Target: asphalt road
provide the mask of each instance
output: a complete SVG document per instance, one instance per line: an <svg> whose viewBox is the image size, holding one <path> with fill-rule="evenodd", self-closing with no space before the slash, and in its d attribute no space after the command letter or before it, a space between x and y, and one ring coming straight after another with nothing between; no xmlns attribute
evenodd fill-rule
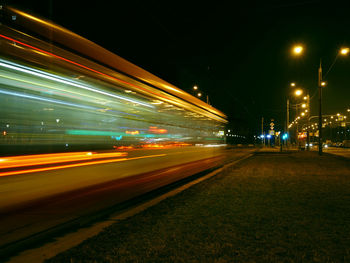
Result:
<svg viewBox="0 0 350 263"><path fill-rule="evenodd" d="M1 195L0 204L0 248L56 226L83 216L89 215L119 203L183 178L226 162L233 159L237 159L255 150L253 149L243 149L225 150L220 147L178 147L167 149L147 149L127 151L127 156L115 162L41 172L22 174L0 177L0 191Z"/></svg>
<svg viewBox="0 0 350 263"><path fill-rule="evenodd" d="M337 155L342 156L348 158L350 158L350 148L341 148L329 147L326 149L324 149L324 152Z"/></svg>

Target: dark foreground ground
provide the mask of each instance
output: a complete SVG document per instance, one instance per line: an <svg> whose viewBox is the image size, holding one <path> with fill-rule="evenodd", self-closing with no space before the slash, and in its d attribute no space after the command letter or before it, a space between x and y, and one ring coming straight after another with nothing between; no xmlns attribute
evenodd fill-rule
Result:
<svg viewBox="0 0 350 263"><path fill-rule="evenodd" d="M80 245L57 256L47 262L230 262L350 262L350 160L326 155L319 157L316 152L303 152L286 154L268 153L261 152L203 183L198 184L176 196L168 199L153 207L126 220L116 223L97 236L87 240Z"/></svg>

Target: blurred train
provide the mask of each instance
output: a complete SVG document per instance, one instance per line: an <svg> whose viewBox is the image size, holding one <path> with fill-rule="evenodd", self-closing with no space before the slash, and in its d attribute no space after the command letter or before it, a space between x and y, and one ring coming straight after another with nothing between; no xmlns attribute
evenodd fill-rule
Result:
<svg viewBox="0 0 350 263"><path fill-rule="evenodd" d="M85 150L110 149L131 146L173 145L220 144L224 142L224 127L227 122L225 114L191 95L80 36L48 21L33 16L11 7L1 6L0 43L0 103L1 107L0 122L1 131L0 155Z"/></svg>

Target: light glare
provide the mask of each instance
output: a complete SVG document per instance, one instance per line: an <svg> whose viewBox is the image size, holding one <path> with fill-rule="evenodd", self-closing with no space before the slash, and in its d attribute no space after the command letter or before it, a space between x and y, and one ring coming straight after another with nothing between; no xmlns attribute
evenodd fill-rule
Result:
<svg viewBox="0 0 350 263"><path fill-rule="evenodd" d="M304 92L302 90L298 89L295 91L295 95L298 96L299 96Z"/></svg>
<svg viewBox="0 0 350 263"><path fill-rule="evenodd" d="M297 45L293 47L293 54L297 55L301 55L303 51L303 47L301 45Z"/></svg>
<svg viewBox="0 0 350 263"><path fill-rule="evenodd" d="M350 49L348 47L344 47L346 48L342 48L340 51L340 54L343 55L347 55L349 53Z"/></svg>

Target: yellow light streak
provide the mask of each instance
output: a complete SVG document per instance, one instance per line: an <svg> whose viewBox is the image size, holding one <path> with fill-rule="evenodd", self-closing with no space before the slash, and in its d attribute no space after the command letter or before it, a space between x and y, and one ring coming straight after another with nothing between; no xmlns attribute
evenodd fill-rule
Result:
<svg viewBox="0 0 350 263"><path fill-rule="evenodd" d="M16 171L4 172L0 173L0 177L3 176L8 176L13 175L30 173L46 171L62 169L77 167L92 165L108 163L126 161L140 159L157 157L161 157L167 155L165 154L159 154L157 155L153 155L137 157L127 158L110 159L106 160L94 161L81 163L75 164L61 165L52 167L38 168Z"/></svg>
<svg viewBox="0 0 350 263"><path fill-rule="evenodd" d="M33 166L51 164L67 162L90 160L105 158L118 157L123 157L128 154L123 152L103 153L83 152L72 152L70 153L43 154L33 155L19 156L15 156L5 157L0 159L0 169L14 168L16 167Z"/></svg>

